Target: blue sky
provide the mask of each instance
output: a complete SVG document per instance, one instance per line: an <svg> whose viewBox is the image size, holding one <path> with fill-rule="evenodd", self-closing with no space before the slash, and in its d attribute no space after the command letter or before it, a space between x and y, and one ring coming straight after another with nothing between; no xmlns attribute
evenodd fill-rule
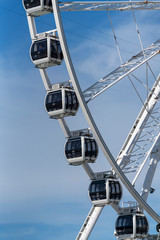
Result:
<svg viewBox="0 0 160 240"><path fill-rule="evenodd" d="M75 239L91 207L88 192L89 180L82 168L69 166L64 156L64 148L65 140L64 135L57 121L49 119L44 108L45 90L38 70L34 66L30 59L29 52L31 41L25 13L21 1L15 0L6 1L0 0L0 27L1 31L0 48L0 76L1 80L0 97L0 143L1 147L0 158L0 240L66 240ZM84 89L120 65L107 13L103 12L67 12L62 14L67 39L72 58L82 89ZM91 102L90 107L97 124L112 153L116 157L142 105L127 81L120 83ZM113 12L111 16L120 47L123 60L125 61L140 51L139 45L132 14L128 12ZM157 10L148 12L135 12L144 45L148 45L159 39L159 22L160 16ZM96 225L89 239L114 239L114 226L117 215L110 206L106 206ZM60 67L47 69L52 83L70 80L64 63ZM38 19L37 26L39 32L55 29L53 14ZM66 120L71 129L74 130L88 127L80 109L77 116ZM93 167L95 171L109 170L110 167L100 150L99 156ZM150 232L155 233L155 222L150 219ZM157 200L150 199L150 203L159 211ZM156 74L158 74L159 62L152 62ZM124 200L132 200L131 196L124 190ZM155 179L155 185L158 185L158 175ZM140 73L143 77L144 72Z"/></svg>

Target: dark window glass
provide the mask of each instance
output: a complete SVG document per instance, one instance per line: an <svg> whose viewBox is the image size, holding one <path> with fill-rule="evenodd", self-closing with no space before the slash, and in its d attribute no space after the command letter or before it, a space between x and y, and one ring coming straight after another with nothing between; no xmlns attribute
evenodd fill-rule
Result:
<svg viewBox="0 0 160 240"><path fill-rule="evenodd" d="M26 9L33 8L41 5L40 2L40 0L24 0L24 5Z"/></svg>
<svg viewBox="0 0 160 240"><path fill-rule="evenodd" d="M98 153L98 149L96 141L93 139L91 139L85 138L85 156L88 158L93 159L93 158L95 159L97 157Z"/></svg>
<svg viewBox="0 0 160 240"><path fill-rule="evenodd" d="M145 216L142 218L142 219L143 232L146 234L148 233L148 222Z"/></svg>
<svg viewBox="0 0 160 240"><path fill-rule="evenodd" d="M146 235L148 232L148 223L145 216L136 216L136 232L137 234L141 234Z"/></svg>
<svg viewBox="0 0 160 240"><path fill-rule="evenodd" d="M127 215L123 216L119 216L116 222L116 229L117 235L133 234L133 216L131 215Z"/></svg>
<svg viewBox="0 0 160 240"><path fill-rule="evenodd" d="M77 97L75 93L73 92L72 91L72 95L73 107L71 107L75 110L77 110L79 105Z"/></svg>
<svg viewBox="0 0 160 240"><path fill-rule="evenodd" d="M73 111L77 111L79 104L78 105L78 100L76 96L75 92L67 90L65 92L65 102L66 106L65 104L67 110Z"/></svg>
<svg viewBox="0 0 160 240"><path fill-rule="evenodd" d="M136 233L138 234L142 234L142 224L141 217L140 216L136 216Z"/></svg>
<svg viewBox="0 0 160 240"><path fill-rule="evenodd" d="M65 104L66 110L72 110L72 101L71 92L69 91L65 91Z"/></svg>
<svg viewBox="0 0 160 240"><path fill-rule="evenodd" d="M73 158L77 158L82 156L82 149L81 142L81 138L79 137L80 138L70 139L68 140L65 147L65 152L67 159Z"/></svg>
<svg viewBox="0 0 160 240"><path fill-rule="evenodd" d="M98 146L95 140L93 139L91 140L92 148L92 156L94 156L96 158L98 154Z"/></svg>
<svg viewBox="0 0 160 240"><path fill-rule="evenodd" d="M60 44L61 43L57 40L55 40L51 39L50 46L51 54L51 58L53 58L59 60L63 60L63 56Z"/></svg>
<svg viewBox="0 0 160 240"><path fill-rule="evenodd" d="M92 201L100 200L105 199L106 199L106 181L104 180L96 180L98 181L93 181L90 185L89 190L89 194Z"/></svg>
<svg viewBox="0 0 160 240"><path fill-rule="evenodd" d="M42 59L47 57L47 39L42 39L44 40L35 41L32 46L31 49L31 58L32 56L33 61L36 60Z"/></svg>
<svg viewBox="0 0 160 240"><path fill-rule="evenodd" d="M52 1L50 0L44 0L44 6L51 7L52 5Z"/></svg>
<svg viewBox="0 0 160 240"><path fill-rule="evenodd" d="M122 195L120 183L117 181L115 181L109 180L109 198L112 200L119 200L121 199L121 195Z"/></svg>
<svg viewBox="0 0 160 240"><path fill-rule="evenodd" d="M87 138L84 139L85 143L85 156L90 158L91 160L91 154L92 156L91 149L91 143L90 139L85 139Z"/></svg>
<svg viewBox="0 0 160 240"><path fill-rule="evenodd" d="M59 91L56 91L48 93L47 97L46 98L46 108L48 112L54 111L62 109L62 94L61 90L57 90Z"/></svg>

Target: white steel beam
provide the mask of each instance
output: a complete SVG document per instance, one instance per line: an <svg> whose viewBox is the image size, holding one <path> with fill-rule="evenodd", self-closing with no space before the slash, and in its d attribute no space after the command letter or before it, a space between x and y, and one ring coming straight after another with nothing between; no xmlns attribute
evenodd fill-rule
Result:
<svg viewBox="0 0 160 240"><path fill-rule="evenodd" d="M160 223L160 217L143 199L132 185L121 169L118 165L108 148L100 133L92 116L89 109L83 96L83 94L78 81L74 68L70 55L67 44L64 31L60 13L59 5L57 0L52 0L52 6L53 4L55 22L57 27L59 39L61 44L61 47L63 52L64 58L69 75L72 82L73 87L76 93L78 100L83 112L86 119L87 120L92 132L95 137L105 156L117 175L128 190L140 205L153 219L159 223Z"/></svg>
<svg viewBox="0 0 160 240"><path fill-rule="evenodd" d="M84 97L86 100L86 102L88 102L93 99L100 94L125 77L131 73L142 65L146 62L148 61L160 52L160 39L153 44L148 47L133 57L125 63L113 71L109 74L104 77L88 88L83 92Z"/></svg>
<svg viewBox="0 0 160 240"><path fill-rule="evenodd" d="M157 141L159 138L160 134L159 133L155 140L153 144L147 154L146 157L143 162L140 166L140 167L133 181L132 180L132 185L135 185L135 183L139 176L142 170L148 159L152 152L153 148L154 148L156 143L157 143Z"/></svg>
<svg viewBox="0 0 160 240"><path fill-rule="evenodd" d="M150 115L153 110L155 105L159 99L160 97L160 75L159 75L151 91L149 96L141 110L130 132L116 160L121 169L124 169L130 162L130 155L132 152L138 140L139 139L143 129L144 129L148 119L149 119Z"/></svg>
<svg viewBox="0 0 160 240"><path fill-rule="evenodd" d="M95 177L96 179L95 174L91 168L88 163L84 163L83 165L82 163L82 166L91 180L95 179Z"/></svg>
<svg viewBox="0 0 160 240"><path fill-rule="evenodd" d="M50 81L46 70L44 69L39 69L39 71L41 75L41 77L43 81L44 86L47 92L48 91L52 89L52 86Z"/></svg>
<svg viewBox="0 0 160 240"><path fill-rule="evenodd" d="M151 186L152 182L156 169L157 165L160 160L160 133L159 135L150 155L150 161L148 169L143 186L141 193L141 195L145 201L147 200L148 196Z"/></svg>
<svg viewBox="0 0 160 240"><path fill-rule="evenodd" d="M71 133L69 128L65 120L63 119L65 118L60 118L62 119L58 119L60 125L63 131L66 138L71 137Z"/></svg>
<svg viewBox="0 0 160 240"><path fill-rule="evenodd" d="M35 40L37 33L35 22L34 17L33 17L27 13L27 18L30 34L32 42L34 38Z"/></svg>
<svg viewBox="0 0 160 240"><path fill-rule="evenodd" d="M77 237L76 236L76 240L87 240L96 222L97 221L100 214L104 206L95 206L93 205L86 219L85 220L84 224L83 224L81 229Z"/></svg>
<svg viewBox="0 0 160 240"><path fill-rule="evenodd" d="M132 10L159 10L160 8L160 1L73 1L63 2L63 1L59 3L60 9L62 11L107 11L114 10L112 11L119 10L117 11Z"/></svg>
<svg viewBox="0 0 160 240"><path fill-rule="evenodd" d="M30 15L27 12L27 17L29 29L32 42L35 40L36 40L37 32L35 21L34 17ZM51 84L46 70L44 69L39 69L41 75L41 79L42 78L45 89L48 91L51 89Z"/></svg>

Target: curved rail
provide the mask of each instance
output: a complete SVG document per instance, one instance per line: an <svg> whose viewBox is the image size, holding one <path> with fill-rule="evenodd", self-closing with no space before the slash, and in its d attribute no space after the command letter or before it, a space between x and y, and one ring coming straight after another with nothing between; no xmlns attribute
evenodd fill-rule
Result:
<svg viewBox="0 0 160 240"><path fill-rule="evenodd" d="M108 148L99 131L94 120L86 103L76 75L72 62L69 52L66 40L62 22L61 17L58 1L56 0L52 0L52 6L53 4L55 22L57 27L60 42L64 57L64 58L68 72L78 99L83 112L90 127L105 156L108 160L110 164L123 183L131 194L145 211L157 222L160 223L160 217L143 199L132 185L128 179L124 174L116 162Z"/></svg>

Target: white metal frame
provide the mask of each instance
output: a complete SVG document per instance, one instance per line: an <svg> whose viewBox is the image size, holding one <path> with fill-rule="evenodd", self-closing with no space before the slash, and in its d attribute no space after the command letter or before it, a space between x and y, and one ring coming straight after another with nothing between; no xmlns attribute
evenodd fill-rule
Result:
<svg viewBox="0 0 160 240"><path fill-rule="evenodd" d="M88 88L84 91L83 92L84 97L86 100L86 102L88 102L92 100L100 94L130 74L142 65L160 53L160 39L153 44L148 47L133 57L125 63L117 68L109 74L102 78L94 84Z"/></svg>
<svg viewBox="0 0 160 240"><path fill-rule="evenodd" d="M160 133L159 133L153 146L152 149L150 156L150 162L149 164L147 173L144 181L143 186L141 193L141 195L145 201L147 201L148 195L151 188L151 186L153 179L157 166L157 165L160 160Z"/></svg>
<svg viewBox="0 0 160 240"><path fill-rule="evenodd" d="M60 13L58 1L56 0L52 0L52 3L54 11L54 15L58 33L61 44L62 49L64 56L64 58L72 84L75 91L81 107L85 117L91 129L94 136L102 150L105 156L114 170L115 172L128 190L140 205L155 221L160 222L160 216L158 216L156 212L148 205L140 195L133 186L123 172L116 162L108 148L101 135L97 127L88 107L86 103L76 75L68 49L63 27Z"/></svg>
<svg viewBox="0 0 160 240"><path fill-rule="evenodd" d="M147 1L141 0L143 1L76 1L60 2L59 5L61 11L113 11L118 10L118 11L137 10L160 10L160 1Z"/></svg>
<svg viewBox="0 0 160 240"><path fill-rule="evenodd" d="M128 136L117 158L117 163L123 170L128 163L130 161L129 156L133 150L136 144L136 143L140 137L142 132L145 127L150 116L156 104L159 100L160 94L160 75L159 75L152 89L148 98L144 104Z"/></svg>
<svg viewBox="0 0 160 240"><path fill-rule="evenodd" d="M127 151L133 147L137 140L137 135L136 131L138 129L138 136L140 136L139 131L149 115L150 110L146 111L146 104L138 118L138 124L136 121L133 127L135 130L131 132L122 149L123 154L120 152L116 162L104 141L91 114L86 101L88 102L112 85L119 81L144 63L159 53L160 49L160 41L158 41L139 54L135 56L124 64L89 88L83 92L80 87L72 62L65 37L60 11L85 11L108 10L137 10L144 9L151 10L149 9L160 10L160 1L136 1L138 2L124 1L104 2L100 1L88 2L65 2L58 3L58 0L52 0L52 4L54 11L54 16L59 38L68 72L74 89L85 117L95 138L113 169L113 170L121 180L125 186L139 204L141 208L145 210L154 220L160 223L160 218L156 213L146 202L147 197L144 197L145 189L149 190L157 164L153 167L154 160L159 161L159 153L154 153L155 146L159 145L159 138L155 140L155 144L150 152L151 162L146 178L147 180L151 170L151 178L149 184L144 184L141 195L137 192L132 183L128 180L123 171L123 168L127 165L128 161ZM86 219L76 239L77 240L86 240L89 236L103 208L104 207L93 206ZM37 38L37 33L34 16L27 12L28 23L32 42ZM153 100L147 101L147 109L149 105L152 110L155 105L159 96L159 82L160 78L159 76L155 84L158 84L153 89L152 94ZM51 91L52 87L46 70L43 69L39 69L46 91ZM84 163L82 166L88 175L90 179L96 179L96 175L88 164ZM70 137L71 133L63 117L59 122L66 137ZM113 203L112 206L118 213L122 212L121 208ZM44 12L39 14L41 15L46 13Z"/></svg>
<svg viewBox="0 0 160 240"><path fill-rule="evenodd" d="M40 6L36 6L36 7L30 9L26 9L24 5L24 1L23 4L23 5L27 13L32 15L33 16L38 17L36 16L41 16L46 14L52 12L52 7L45 6L44 4L44 0L40 0Z"/></svg>

